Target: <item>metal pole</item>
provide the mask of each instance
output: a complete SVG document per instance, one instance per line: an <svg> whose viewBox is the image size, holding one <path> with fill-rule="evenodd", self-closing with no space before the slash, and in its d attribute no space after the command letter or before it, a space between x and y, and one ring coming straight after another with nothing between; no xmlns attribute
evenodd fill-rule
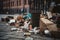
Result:
<svg viewBox="0 0 60 40"><path fill-rule="evenodd" d="M46 0L44 0L44 14L46 14Z"/></svg>

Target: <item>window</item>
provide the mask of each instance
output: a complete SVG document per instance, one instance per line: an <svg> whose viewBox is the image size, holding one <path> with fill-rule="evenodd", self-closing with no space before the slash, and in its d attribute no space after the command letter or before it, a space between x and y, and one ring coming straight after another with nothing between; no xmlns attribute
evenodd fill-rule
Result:
<svg viewBox="0 0 60 40"><path fill-rule="evenodd" d="M19 0L19 5L21 5L21 0Z"/></svg>
<svg viewBox="0 0 60 40"><path fill-rule="evenodd" d="M14 2L12 2L12 6L14 6Z"/></svg>
<svg viewBox="0 0 60 40"><path fill-rule="evenodd" d="M26 0L24 0L24 5L26 5Z"/></svg>
<svg viewBox="0 0 60 40"><path fill-rule="evenodd" d="M19 5L19 1L17 0L17 7Z"/></svg>
<svg viewBox="0 0 60 40"><path fill-rule="evenodd" d="M11 8L12 6L12 1L10 4Z"/></svg>

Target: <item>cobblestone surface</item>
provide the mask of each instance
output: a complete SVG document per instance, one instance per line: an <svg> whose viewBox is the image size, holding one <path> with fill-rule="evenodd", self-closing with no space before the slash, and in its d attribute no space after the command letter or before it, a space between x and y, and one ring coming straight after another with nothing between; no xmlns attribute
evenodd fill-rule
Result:
<svg viewBox="0 0 60 40"><path fill-rule="evenodd" d="M0 40L24 40L25 38L23 34L23 32L12 31L11 33L10 29L13 28L11 26L7 26L7 25L1 23L0 26ZM33 35L30 36L33 38L35 39L33 40L60 40L60 39L55 39L43 36L42 38L42 36L33 34Z"/></svg>

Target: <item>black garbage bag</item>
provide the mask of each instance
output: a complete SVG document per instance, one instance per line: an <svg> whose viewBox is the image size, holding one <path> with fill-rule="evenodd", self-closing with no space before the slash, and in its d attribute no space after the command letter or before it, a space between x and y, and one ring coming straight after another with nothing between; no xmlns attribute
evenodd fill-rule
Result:
<svg viewBox="0 0 60 40"><path fill-rule="evenodd" d="M60 15L57 19L56 24L57 22L57 27L60 28Z"/></svg>

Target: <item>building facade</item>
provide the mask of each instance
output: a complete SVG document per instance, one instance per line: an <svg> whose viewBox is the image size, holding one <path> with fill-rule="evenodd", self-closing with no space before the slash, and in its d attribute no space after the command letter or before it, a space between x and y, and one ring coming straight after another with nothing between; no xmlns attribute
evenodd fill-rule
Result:
<svg viewBox="0 0 60 40"><path fill-rule="evenodd" d="M28 8L29 8L28 1L29 0L3 0L3 7L4 13L12 14L16 14L16 13L20 14L24 12L23 11L27 12ZM24 9L25 10L23 10L23 9Z"/></svg>

